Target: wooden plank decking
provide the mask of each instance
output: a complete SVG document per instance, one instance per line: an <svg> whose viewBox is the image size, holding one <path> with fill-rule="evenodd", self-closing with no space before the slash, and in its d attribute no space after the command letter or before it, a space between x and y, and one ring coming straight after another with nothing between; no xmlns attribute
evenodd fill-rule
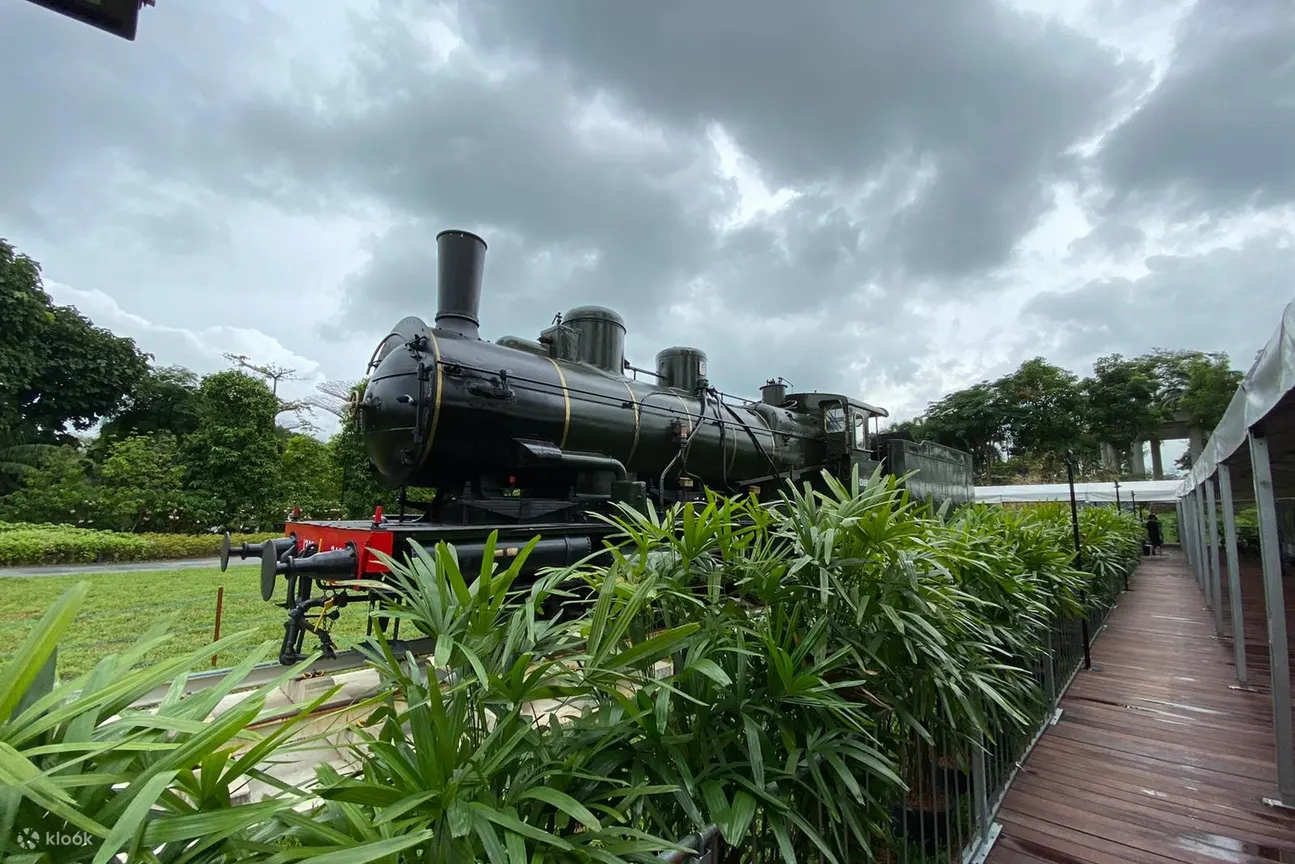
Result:
<svg viewBox="0 0 1295 864"><path fill-rule="evenodd" d="M1263 804L1264 797L1276 797L1276 776L1262 595L1245 597L1253 692L1230 689L1236 684L1231 641L1217 639L1203 597L1178 550L1167 548L1165 556L1146 559L1092 647L1092 671L1081 670L1064 698L1062 719L1044 734L1018 774L997 818L1003 828L988 859L989 864L1079 864L1125 864L1295 862L1295 815ZM1250 596L1262 589L1252 574L1244 586Z"/></svg>

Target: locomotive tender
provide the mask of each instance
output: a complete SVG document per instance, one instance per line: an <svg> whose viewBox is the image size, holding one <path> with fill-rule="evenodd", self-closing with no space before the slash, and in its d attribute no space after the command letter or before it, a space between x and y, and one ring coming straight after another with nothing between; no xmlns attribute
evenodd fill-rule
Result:
<svg viewBox="0 0 1295 864"><path fill-rule="evenodd" d="M371 521L289 521L283 538L231 550L227 534L221 553L223 570L231 555L261 557L262 598L272 600L280 575L286 576L288 617L280 659L285 665L299 661L305 631L318 633L326 657L334 652L327 630L306 618L336 619L337 608L354 602L379 603L382 592L347 584L355 579L381 580L387 570L372 550L401 559L411 539L428 548L442 539L454 546L465 574L479 569L491 532L498 532L493 555L505 561L539 534L521 573L573 563L600 549L612 529L589 514L613 512L615 501L643 509L650 497L658 506L700 497L704 488L774 500L787 480L820 484L824 470L847 482L855 466L866 477L877 467L904 476L913 495L960 504L974 499L970 454L936 445L869 435L869 419L888 416L885 410L836 392L789 392L780 378L763 384L759 401L733 400L709 385L705 352L691 347L671 347L657 353L655 373L631 366L624 357L626 323L615 311L597 306L574 307L533 340L509 336L486 342L478 332L486 243L470 232L449 229L438 234L438 309L431 327L418 317L406 317L380 342L369 363L367 387L353 406L375 477L382 487L400 491L401 511L394 519L377 508ZM409 487L436 490L429 502L407 501Z"/></svg>

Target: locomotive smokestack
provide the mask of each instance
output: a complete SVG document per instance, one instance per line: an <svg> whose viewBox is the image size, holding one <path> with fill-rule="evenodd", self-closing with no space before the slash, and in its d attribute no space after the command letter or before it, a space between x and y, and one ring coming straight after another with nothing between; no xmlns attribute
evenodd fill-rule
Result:
<svg viewBox="0 0 1295 864"><path fill-rule="evenodd" d="M486 243L477 235L461 230L446 230L437 234L438 256L438 309L434 321L435 327L456 332L470 339L479 339L479 308L481 295Z"/></svg>

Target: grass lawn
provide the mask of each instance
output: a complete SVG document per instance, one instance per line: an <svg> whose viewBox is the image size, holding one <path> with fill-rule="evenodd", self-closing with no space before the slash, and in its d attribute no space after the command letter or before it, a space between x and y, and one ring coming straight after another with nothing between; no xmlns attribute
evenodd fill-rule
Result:
<svg viewBox="0 0 1295 864"><path fill-rule="evenodd" d="M276 648L264 660L276 660L287 610L260 599L258 566L232 566L224 574L217 568L192 568L124 573L109 573L30 578L0 578L0 662L6 661L52 603L76 583L89 581L91 588L70 637L59 646L59 675L68 679L91 669L100 657L125 649L158 620L170 617L172 638L149 656L153 660L185 654L213 641L217 588L224 587L221 636L251 629L257 634L249 643L217 657L216 668L234 666L264 640L273 640ZM344 608L332 632L339 651L365 633L367 605ZM318 638L307 632L302 646L305 654L318 649ZM213 669L209 657L190 671ZM285 590L281 580L275 599L281 599Z"/></svg>

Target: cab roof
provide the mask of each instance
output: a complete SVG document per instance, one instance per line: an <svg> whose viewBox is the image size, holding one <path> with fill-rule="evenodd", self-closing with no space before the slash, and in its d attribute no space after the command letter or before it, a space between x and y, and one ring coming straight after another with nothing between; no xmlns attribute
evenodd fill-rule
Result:
<svg viewBox="0 0 1295 864"><path fill-rule="evenodd" d="M796 402L799 407L811 412L816 412L824 403L835 402L844 402L855 408L867 412L870 416L889 417L888 410L842 394L813 391L814 392L788 394L787 399Z"/></svg>

